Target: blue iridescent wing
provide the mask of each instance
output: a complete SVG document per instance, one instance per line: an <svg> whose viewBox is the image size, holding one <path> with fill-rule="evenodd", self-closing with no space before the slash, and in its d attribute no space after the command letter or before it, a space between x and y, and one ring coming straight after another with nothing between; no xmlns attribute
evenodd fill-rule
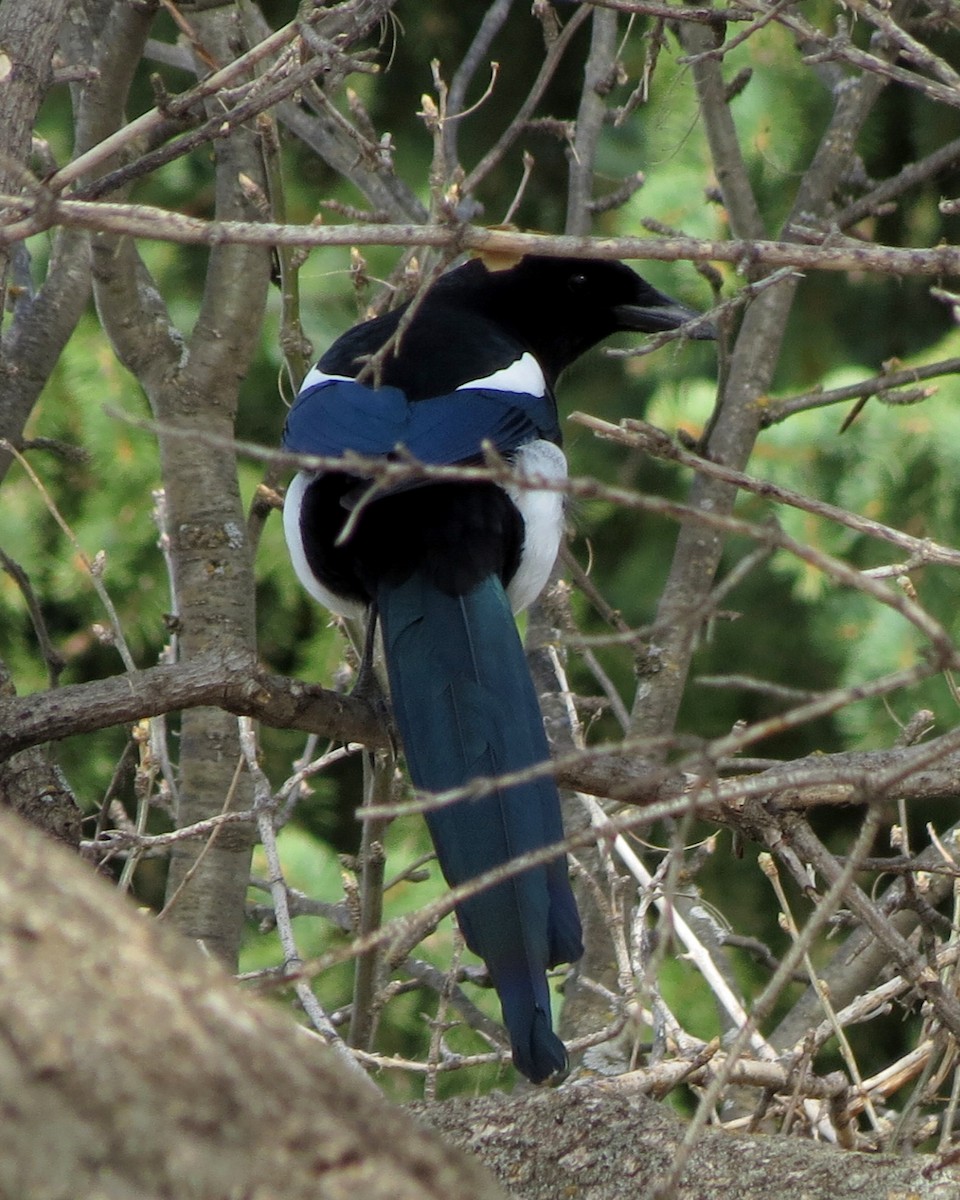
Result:
<svg viewBox="0 0 960 1200"><path fill-rule="evenodd" d="M560 434L554 400L550 393L540 396L489 388L462 388L445 395L412 402L396 387L371 388L351 380L325 380L302 390L288 416L283 439L285 449L336 458L348 451L371 456L391 453L401 445L418 460L430 464L452 464L471 460L482 453L483 442L489 442L503 455L534 439L541 438L559 442Z"/></svg>

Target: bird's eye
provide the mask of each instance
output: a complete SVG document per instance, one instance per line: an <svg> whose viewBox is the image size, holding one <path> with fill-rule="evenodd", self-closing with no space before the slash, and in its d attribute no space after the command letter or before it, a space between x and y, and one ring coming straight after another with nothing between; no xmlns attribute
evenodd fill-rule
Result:
<svg viewBox="0 0 960 1200"><path fill-rule="evenodd" d="M586 274L578 273L569 277L568 286L571 291L578 292L585 290L587 283Z"/></svg>

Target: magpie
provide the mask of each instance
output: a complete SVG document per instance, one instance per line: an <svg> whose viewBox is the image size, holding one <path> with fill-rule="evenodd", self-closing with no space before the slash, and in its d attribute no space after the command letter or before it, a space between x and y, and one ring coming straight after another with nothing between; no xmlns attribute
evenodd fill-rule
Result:
<svg viewBox="0 0 960 1200"><path fill-rule="evenodd" d="M299 471L287 490L282 521L295 572L308 593L334 613L380 620L392 709L411 779L422 791L439 792L522 770L550 760L542 716L513 615L534 602L548 579L560 546L564 517L562 485L567 473L554 390L559 374L585 351L617 331L655 332L675 329L700 315L668 298L620 262L527 256L494 270L478 257L442 275L418 301L348 329L308 372L285 424L283 445L292 452L334 457L350 452L389 459L399 453L429 465L476 465L490 446L514 468L509 483L426 479L375 488L353 470ZM458 921L468 946L484 960L499 997L517 1069L536 1084L567 1070L566 1048L552 1029L546 970L582 955L581 927L564 857L493 885L457 905ZM545 775L427 812L427 822L443 875L454 886L563 838L558 792L551 776ZM690 336L711 338L713 331L701 323ZM555 487L524 486L524 476Z"/></svg>

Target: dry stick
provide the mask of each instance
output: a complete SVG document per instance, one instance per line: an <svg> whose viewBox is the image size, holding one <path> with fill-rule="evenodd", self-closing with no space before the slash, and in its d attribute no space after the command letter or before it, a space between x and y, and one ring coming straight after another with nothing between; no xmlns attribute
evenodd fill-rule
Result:
<svg viewBox="0 0 960 1200"><path fill-rule="evenodd" d="M200 101L213 97L221 90L244 76L248 70L301 37L301 21L295 20L273 33L241 56L206 78L180 96L168 98L163 109L155 108L142 115L96 145L56 173L47 183L51 192L59 192L115 155L132 141L146 136L162 127L170 116L186 112ZM326 15L328 20L321 27L332 35L350 24L352 16L359 17L361 26L370 15L374 21L392 7L392 0L374 4L367 2L342 6L340 10Z"/></svg>
<svg viewBox="0 0 960 1200"><path fill-rule="evenodd" d="M662 915L669 917L673 929L736 1028L747 1020L747 1015L739 999L732 991L705 946L681 914L674 909L667 887L662 895L654 896L653 903ZM582 725L570 698L571 694L567 674L559 655L553 650L549 658L559 686L560 694L567 698L565 709L572 739L576 747L583 748L584 742ZM635 879L640 889L649 891L653 886L653 879L622 834L613 841L613 850ZM605 823L606 815L595 798L579 793L579 799L592 826L597 827ZM777 1055L757 1032L752 1040L753 1047L761 1056L776 1060Z"/></svg>
<svg viewBox="0 0 960 1200"><path fill-rule="evenodd" d="M960 372L960 358L952 357L922 366L889 370L858 383L826 391L819 389L781 400L771 400L765 408L762 424L765 429L797 413L844 402L851 399L861 399L876 395L884 404L916 403L935 394L935 389L909 389L905 394L895 390L929 379Z"/></svg>
<svg viewBox="0 0 960 1200"><path fill-rule="evenodd" d="M463 182L461 189L462 195L471 195L486 176L501 160L523 130L526 122L530 118L554 74L573 35L588 16L588 10L582 5L568 21L559 35L549 48L535 80L527 96L508 127L495 144L472 170Z"/></svg>
<svg viewBox="0 0 960 1200"><path fill-rule="evenodd" d="M81 851L89 852L107 849L111 854L125 847L131 847L143 850L159 850L182 841L204 837L211 834L224 824L245 823L254 819L257 813L253 808L248 810L228 811L163 834L142 834L133 827L129 829L118 828L104 831L96 838L81 842Z"/></svg>
<svg viewBox="0 0 960 1200"><path fill-rule="evenodd" d="M57 193L110 159L133 141L146 136L158 129L173 115L185 112L199 101L214 96L219 90L243 76L247 70L299 37L299 23L295 21L285 26L222 69L212 74L179 97L168 99L165 112L155 108L137 118L84 153L60 170L46 182L50 192Z"/></svg>
<svg viewBox="0 0 960 1200"><path fill-rule="evenodd" d="M960 1070L957 1065L957 1045L955 1040L951 1048L953 1061L953 1079L950 1095L941 1126L941 1133L938 1151L943 1154L947 1151L955 1123L957 1109L960 1104ZM960 926L960 873L957 869L957 860L946 848L928 824L935 844L942 854L944 859L954 871L953 906L953 924L949 940L951 950L957 950L957 932ZM954 961L944 973L944 983L956 993L957 987L957 965ZM943 1073L935 1082L935 1086L942 1087Z"/></svg>
<svg viewBox="0 0 960 1200"><path fill-rule="evenodd" d="M836 1026L844 1027L865 1022L889 1011L891 1002L912 989L913 983L900 973L859 996L835 1013L835 1021L831 1018L826 1018L815 1028L810 1031L812 1050L817 1053L834 1035ZM938 970L957 963L960 953L960 949L955 943L937 952L936 966Z"/></svg>
<svg viewBox="0 0 960 1200"><path fill-rule="evenodd" d="M278 811L277 825L281 829L287 824L304 793L303 778L297 778L285 792L285 799L281 794L282 806ZM314 758L320 739L318 734L309 734L304 741L304 747L299 757L293 760L292 764L296 775L308 767ZM324 759L328 756L341 753L329 742ZM342 747L341 750L350 753L350 747Z"/></svg>
<svg viewBox="0 0 960 1200"><path fill-rule="evenodd" d="M432 964L409 956L402 964L402 969L411 975L411 987L425 986L438 993L447 989L449 1003L457 1009L468 1025L498 1049L507 1047L508 1040L503 1027L479 1009L459 987L449 989L448 984L450 974L441 970ZM473 977L470 972L485 974L477 968L470 968L465 971L460 970L456 973L468 982Z"/></svg>
<svg viewBox="0 0 960 1200"><path fill-rule="evenodd" d="M680 913L674 910L666 894L654 898L654 904L663 915L669 912L671 930L683 945L686 954L698 969L719 1003L727 1013L736 1028L743 1026L748 1020L748 1015L739 997L734 994L713 961L709 952ZM623 864L633 876L640 888L649 889L653 884L653 878L622 834L614 840L614 849ZM750 1045L760 1057L773 1062L780 1057L755 1028L750 1037ZM605 819L602 809L592 798L584 797L589 802L592 820Z"/></svg>
<svg viewBox="0 0 960 1200"><path fill-rule="evenodd" d="M584 7L588 6L609 9L631 15L648 15L658 19L682 22L690 22L713 26L721 22L751 21L755 14L750 9L733 7L701 8L688 7L666 3L659 3L654 0L585 0Z"/></svg>
<svg viewBox="0 0 960 1200"><path fill-rule="evenodd" d="M0 225L0 244L17 241L59 225L175 243L206 245L234 244L305 247L367 245L445 248L454 252L474 251L511 256L528 254L583 258L664 261L724 261L743 269L753 266L793 267L805 270L864 271L899 276L952 276L960 274L960 248L945 245L908 250L825 233L819 244L753 239L714 240L683 237L580 237L531 233L465 224L436 225L359 223L336 226L292 225L195 218L150 206L53 198L42 203L18 194L0 194L0 208L34 215L16 225Z"/></svg>
<svg viewBox="0 0 960 1200"><path fill-rule="evenodd" d="M453 117L463 112L467 88L489 52L491 44L507 18L515 0L493 0L483 17L471 43L451 80L447 100L448 116ZM458 142L459 122L451 120L444 128L445 156L449 168L454 169L459 164L458 153Z"/></svg>
<svg viewBox="0 0 960 1200"><path fill-rule="evenodd" d="M427 1076L461 1070L467 1068L488 1066L509 1061L509 1054L495 1052L468 1055L454 1053L445 1048L443 1058L438 1061L426 1062L410 1059L397 1055L387 1055L358 1050L352 1051L359 1063L376 1070L391 1069Z"/></svg>
<svg viewBox="0 0 960 1200"><path fill-rule="evenodd" d="M735 1037L728 1050L728 1058L702 1095L697 1110L675 1152L673 1164L665 1176L649 1191L648 1200L669 1200L679 1182L694 1147L724 1089L730 1081L733 1065L746 1049L753 1032L771 1013L781 991L791 980L794 970L800 965L814 938L824 927L842 902L859 867L859 860L867 854L880 826L880 810L878 805L872 805L868 812L845 867L835 875L828 890L800 935L791 945L779 967L755 1001L750 1018Z"/></svg>
<svg viewBox="0 0 960 1200"><path fill-rule="evenodd" d="M258 830L268 863L269 883L278 932L283 950L285 975L293 974L296 995L316 1031L334 1052L353 1078L362 1078L365 1085L379 1096L379 1091L359 1065L341 1039L316 997L307 979L298 974L302 963L296 943L289 912L286 886L276 840L272 816L276 805L269 782L259 765L255 726L251 719L242 717L238 720L240 741L244 762L253 782Z"/></svg>
<svg viewBox="0 0 960 1200"><path fill-rule="evenodd" d="M163 907L156 917L158 921L166 919L175 908L192 880L199 870L207 855L213 848L223 827L223 821L211 827L210 835L172 894L166 899ZM242 770L243 761L239 758L221 808L220 817L225 817L234 799ZM135 862L140 851L136 843L127 864L132 860ZM139 845L145 841L142 829L138 827Z"/></svg>
<svg viewBox="0 0 960 1200"><path fill-rule="evenodd" d="M223 824L244 824L258 815L255 809L233 811L207 818L165 833L146 834L140 835L125 829L109 829L97 838L79 843L83 851L91 851L102 846L138 846L146 850L160 850L165 846L173 846L176 842L205 837ZM277 803L289 803L290 797L295 796L304 780L325 770L355 753L355 748L341 746L295 771L277 793Z"/></svg>
<svg viewBox="0 0 960 1200"><path fill-rule="evenodd" d="M239 127L282 102L312 81L328 64L317 57L301 64L296 54L289 51L271 70L277 78L261 77L235 90L233 94L220 93L218 98L224 108L202 122L195 128L145 153L140 157L77 188L74 193L77 198L94 199L118 189L205 144L227 137ZM371 66L361 61L349 60L355 69L372 70Z"/></svg>
<svg viewBox="0 0 960 1200"><path fill-rule="evenodd" d="M361 875L359 924L357 932L362 936L379 928L382 922L386 857L383 840L390 823L388 819L380 818L363 822L360 852ZM369 1050L372 1044L382 1003L383 963L379 946L369 952L358 956L355 965L354 989L348 1041L351 1047ZM376 805L389 798L393 788L395 765L392 754L384 752L364 755L364 805Z"/></svg>
<svg viewBox="0 0 960 1200"><path fill-rule="evenodd" d="M679 65L693 65L711 58L719 61L765 26L776 19L780 13L792 0L777 0L771 6L751 21L747 27L739 31L736 36L725 42L719 47L677 59Z"/></svg>
<svg viewBox="0 0 960 1200"><path fill-rule="evenodd" d="M302 98L313 112L291 101L285 101L279 107L277 115L282 123L311 150L330 165L334 172L353 183L375 209L386 215L374 219L415 219L423 210L416 196L396 177L391 160L392 148L378 138L358 98L347 88L347 97L356 125L343 117L320 88L311 85ZM259 8L248 0L244 10L245 26L251 30L250 41L269 35L269 27Z"/></svg>
<svg viewBox="0 0 960 1200"><path fill-rule="evenodd" d="M676 329L646 336L639 346L623 347L604 347L604 354L613 358L633 358L644 357L669 342L696 336L696 331L706 325L713 325L722 328L737 310L746 306L760 294L786 280L801 278L793 268L785 267L771 272L758 279L746 284L728 299L716 305L701 315L685 322L682 326ZM672 231L646 218L641 224L655 232L662 232L667 236L673 236ZM653 228L655 224L660 228Z"/></svg>
<svg viewBox="0 0 960 1200"><path fill-rule="evenodd" d="M853 913L887 949L900 971L933 1007L941 1021L956 1037L960 1038L960 1005L955 996L947 994L932 968L901 934L895 930L859 887L848 881L845 902ZM831 891L836 880L846 876L853 858L842 869L816 836L803 818L790 814L785 817L782 837L825 879L831 881ZM891 781L879 780L877 794L890 793Z"/></svg>
<svg viewBox="0 0 960 1200"><path fill-rule="evenodd" d="M845 7L863 17L877 28L887 40L898 47L902 57L939 78L941 82L953 89L960 88L960 75L942 58L914 38L891 17L889 9L863 0L844 0Z"/></svg>
<svg viewBox="0 0 960 1200"><path fill-rule="evenodd" d="M255 809L222 812L216 816L198 821L163 834L141 835L130 830L116 829L105 831L98 837L81 843L81 850L88 852L104 847L109 848L130 846L139 847L145 850L157 850L185 840L204 837L213 832L221 825L250 822L258 815ZM332 765L345 759L358 751L359 747L340 747L299 768L284 784L277 793L278 804L287 804L305 780L328 769Z"/></svg>
<svg viewBox="0 0 960 1200"><path fill-rule="evenodd" d="M683 448L664 431L640 419L625 419L617 426L585 413L573 412L569 419L592 430L597 436L646 451L653 457L672 461L756 495L829 520L860 533L894 545L915 557L918 565L934 563L960 568L960 551L923 538L917 538L898 530L823 501L816 500L768 480L762 480L712 461Z"/></svg>
<svg viewBox="0 0 960 1200"><path fill-rule="evenodd" d="M950 1063L956 1049L956 1040L930 1013L924 1013L920 1035L913 1049L865 1083L885 1097L893 1094L910 1081L917 1080L904 1102L888 1136L879 1143L882 1148L892 1153L901 1153L905 1130L911 1129L910 1143L926 1140L926 1131L919 1139L914 1136L921 1119L919 1110L921 1106L937 1099L936 1089L932 1095L926 1095L932 1078Z"/></svg>
<svg viewBox="0 0 960 1200"><path fill-rule="evenodd" d="M716 1076L716 1068L729 1062L729 1054L719 1051L715 1043L691 1045L694 1056L692 1061L678 1059L643 1068L616 1077L577 1081L572 1086L583 1086L630 1095L652 1094L661 1097L682 1083L703 1088ZM756 1087L782 1094L791 1092L798 1084L793 1067L779 1063L740 1059L730 1067L730 1085ZM825 1076L807 1075L801 1082L803 1094L810 1100L834 1100L843 1096L848 1090L848 1083L842 1072L837 1071ZM724 1122L724 1128L735 1128L739 1122Z"/></svg>
<svg viewBox="0 0 960 1200"><path fill-rule="evenodd" d="M590 48L584 70L584 75L574 134L569 156L567 208L565 230L566 234L585 235L590 232L592 216L590 205L595 174L595 165L599 139L608 115L605 99L615 75L618 46L617 15L610 11L597 11L592 14Z"/></svg>
<svg viewBox="0 0 960 1200"><path fill-rule="evenodd" d="M720 60L772 20L792 30L800 39L805 48L820 46L820 52L806 55L806 63L839 61L885 76L922 91L930 98L955 106L960 102L960 77L947 62L901 28L888 12L862 0L851 0L845 6L874 24L883 35L887 45L898 48L899 56L938 77L937 82L895 65L892 61L864 51L855 46L844 29L831 36L809 24L796 11L795 7L782 1L762 5L755 0L743 0L756 13L749 27L715 50L679 59L680 63L694 63L708 56Z"/></svg>
<svg viewBox="0 0 960 1200"><path fill-rule="evenodd" d="M166 571L169 591L170 636L160 655L160 662L173 666L179 659L179 637L180 617L172 543L169 532L166 490L162 487L152 491L153 506L152 516L158 531L158 544ZM179 781L170 757L166 714L160 714L150 721L150 749L153 756L159 763L163 782L167 791L167 798L170 809L174 813L180 811Z"/></svg>
<svg viewBox="0 0 960 1200"><path fill-rule="evenodd" d="M809 64L824 62L842 62L918 91L932 101L942 103L952 107L960 107L960 91L953 86L933 81L858 48L843 31L832 38L821 34L814 40L823 47L820 51L806 55L803 61ZM784 24L791 25L793 20L781 18Z"/></svg>
<svg viewBox="0 0 960 1200"><path fill-rule="evenodd" d="M955 166L960 157L960 138L956 138L914 163L907 164L895 175L878 184L865 195L850 203L831 218L839 229L847 228L867 216L873 215L880 206L893 200L909 189Z"/></svg>
<svg viewBox="0 0 960 1200"><path fill-rule="evenodd" d="M520 181L501 222L505 226L510 224L525 194L535 166L535 158L525 149L522 154L522 173Z"/></svg>
<svg viewBox="0 0 960 1200"><path fill-rule="evenodd" d="M840 1022L866 1019L868 1012L856 1012L858 993L873 986L877 976L889 964L889 953L873 934L862 929L844 942L834 962L821 971L834 1002L847 1004ZM775 1045L785 1050L801 1042L813 1054L829 1035L829 1029L821 1025L811 1033L822 1007L818 989L810 989L770 1035ZM910 902L902 884L897 884L878 901L882 911L905 936L916 923L916 915L904 911L904 901ZM860 791L877 786L887 795L899 795L903 786L904 773L882 769L863 774ZM754 837L759 823L761 838L781 849L784 845L776 822L782 817L765 817L760 806L751 806L748 820ZM937 856L928 850L919 856L914 869L918 872L935 870ZM931 901L938 904L944 892L944 880L933 879ZM958 786L955 777L943 787L943 792L955 792ZM951 844L955 844L958 826L944 838ZM883 869L883 862L869 860L871 870ZM948 737L955 746L959 740L955 729ZM883 1005L884 997L879 996L876 1005ZM800 887L806 888L808 881L803 880Z"/></svg>
<svg viewBox="0 0 960 1200"><path fill-rule="evenodd" d="M880 1130L880 1121L867 1091L852 1049L835 1012L826 989L821 987L809 951L804 952L802 960L811 985L817 991L850 1076L858 1089L874 1130ZM794 918L786 893L779 876L774 856L767 851L759 856L759 864L762 872L770 881L780 908L781 925L794 941L799 937L799 928Z"/></svg>

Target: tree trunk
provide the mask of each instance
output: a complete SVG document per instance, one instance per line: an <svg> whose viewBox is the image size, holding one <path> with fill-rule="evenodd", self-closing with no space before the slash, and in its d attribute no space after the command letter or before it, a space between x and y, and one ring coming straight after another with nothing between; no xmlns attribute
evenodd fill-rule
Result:
<svg viewBox="0 0 960 1200"><path fill-rule="evenodd" d="M218 966L184 940L146 920L71 855L7 812L0 812L0 1196L5 1200L130 1200L157 1197L270 1200L489 1198L502 1195L482 1169L345 1074L325 1046L274 1007L244 998Z"/></svg>

